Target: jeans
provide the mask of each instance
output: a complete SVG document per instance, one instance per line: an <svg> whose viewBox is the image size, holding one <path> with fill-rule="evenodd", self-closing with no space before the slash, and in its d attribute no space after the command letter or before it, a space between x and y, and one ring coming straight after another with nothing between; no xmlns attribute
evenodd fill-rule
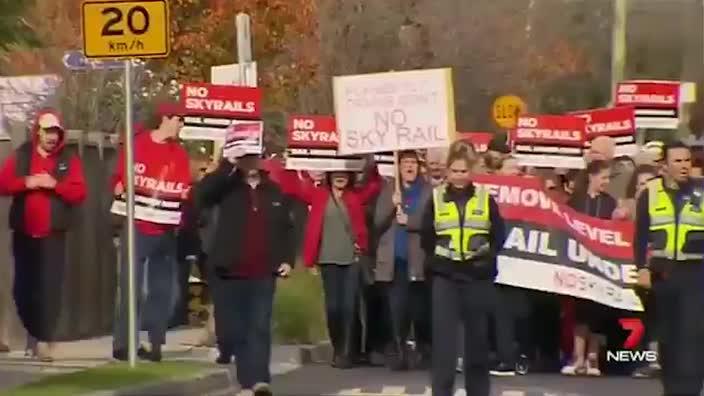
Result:
<svg viewBox="0 0 704 396"><path fill-rule="evenodd" d="M221 321L221 330L225 339L218 341L222 352L228 354L233 354L236 360L238 381L243 389L251 389L256 383L270 383L271 379L269 366L271 357L273 300L274 296L276 280L272 277L263 279L219 279L218 289L219 297L215 302L216 308L221 313L216 318L216 322Z"/></svg>
<svg viewBox="0 0 704 396"><path fill-rule="evenodd" d="M352 349L352 336L354 323L357 319L356 310L361 280L360 267L355 263L347 265L325 264L320 265L325 297L325 305L329 335L336 356L351 357Z"/></svg>
<svg viewBox="0 0 704 396"><path fill-rule="evenodd" d="M137 329L144 328L149 332L149 340L152 345L163 345L171 316L175 307L177 284L176 240L174 232L168 232L161 235L146 235L136 230L135 239L135 280ZM127 349L129 331L128 326L128 268L126 235L123 234L121 246L119 298L119 306L116 312L113 347L117 349ZM135 343L138 339L138 333L135 333Z"/></svg>
<svg viewBox="0 0 704 396"><path fill-rule="evenodd" d="M410 282L406 262L401 265L396 264L393 281L387 285L387 299L389 306L392 332L395 342L405 347L405 343L408 339L411 327L413 326L416 341L418 346L429 347L431 343L430 318L430 299L428 287L424 281Z"/></svg>
<svg viewBox="0 0 704 396"><path fill-rule="evenodd" d="M464 323L464 365L465 387L467 396L486 396L490 395L488 317L493 307L494 286L493 281L485 280L459 281L435 274L432 281L432 367L431 372L432 394L436 396L452 396L454 392L454 383L456 374L457 352L457 330L460 323Z"/></svg>

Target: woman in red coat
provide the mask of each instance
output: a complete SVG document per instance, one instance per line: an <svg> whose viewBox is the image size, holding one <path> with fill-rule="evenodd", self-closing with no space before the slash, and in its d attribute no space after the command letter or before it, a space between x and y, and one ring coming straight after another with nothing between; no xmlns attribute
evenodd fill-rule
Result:
<svg viewBox="0 0 704 396"><path fill-rule="evenodd" d="M372 200L381 188L381 180L375 164L369 169L366 182L359 187L355 186L354 172L331 172L326 175L327 183L317 187L309 180L300 178L293 172L279 173L273 179L278 180L284 193L292 196L310 205L310 213L308 217L303 244L303 263L309 268L319 264L323 282L328 330L334 350L333 367L348 368L352 366L351 352L352 344L351 335L356 312L356 307L361 281L361 268L357 258L368 251L368 233L365 218L365 205Z"/></svg>

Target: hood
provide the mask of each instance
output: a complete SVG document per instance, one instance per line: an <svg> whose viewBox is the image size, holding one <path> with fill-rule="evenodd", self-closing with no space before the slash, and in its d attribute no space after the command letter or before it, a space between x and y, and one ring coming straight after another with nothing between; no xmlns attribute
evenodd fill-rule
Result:
<svg viewBox="0 0 704 396"><path fill-rule="evenodd" d="M50 123L47 125L52 125L60 129L59 138L59 143L50 155L61 151L65 145L66 133L64 127L63 119L60 113L54 109L41 109L36 114L32 126L31 135L32 143L35 148L38 145L39 141L40 121Z"/></svg>

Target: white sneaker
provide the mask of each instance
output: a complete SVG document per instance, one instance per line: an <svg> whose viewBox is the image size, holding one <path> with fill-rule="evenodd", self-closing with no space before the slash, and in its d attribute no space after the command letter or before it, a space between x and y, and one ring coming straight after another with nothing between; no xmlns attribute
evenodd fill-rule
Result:
<svg viewBox="0 0 704 396"><path fill-rule="evenodd" d="M458 373L462 373L463 371L463 358L458 358L457 361L456 372Z"/></svg>
<svg viewBox="0 0 704 396"><path fill-rule="evenodd" d="M272 396L272 392L269 384L267 383L258 383L254 385L253 390L254 396Z"/></svg>
<svg viewBox="0 0 704 396"><path fill-rule="evenodd" d="M242 389L239 393L238 391L237 396L254 396L254 392L250 389Z"/></svg>
<svg viewBox="0 0 704 396"><path fill-rule="evenodd" d="M584 366L580 366L573 364L572 364L564 366L561 370L561 375L573 376L582 375L586 373Z"/></svg>

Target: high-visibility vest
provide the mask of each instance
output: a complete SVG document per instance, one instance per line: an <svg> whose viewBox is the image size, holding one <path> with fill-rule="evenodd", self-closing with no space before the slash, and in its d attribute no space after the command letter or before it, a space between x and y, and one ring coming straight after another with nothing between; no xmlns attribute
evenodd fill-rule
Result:
<svg viewBox="0 0 704 396"><path fill-rule="evenodd" d="M663 180L659 178L650 181L647 185L649 205L648 211L650 220L649 236L652 258L666 259L680 261L704 259L704 250L701 245L704 238L704 216L702 190L695 190L691 196L684 205L679 213L675 213L675 207L663 184ZM697 233L700 238L694 238Z"/></svg>
<svg viewBox="0 0 704 396"><path fill-rule="evenodd" d="M444 184L433 189L434 215L434 224L437 237L435 249L435 255L457 261L464 261L472 258L475 254L487 250L489 246L490 215L489 210L490 194L485 188L479 187L475 189L475 193L467 202L463 211L463 219L455 201L445 202L446 188Z"/></svg>

